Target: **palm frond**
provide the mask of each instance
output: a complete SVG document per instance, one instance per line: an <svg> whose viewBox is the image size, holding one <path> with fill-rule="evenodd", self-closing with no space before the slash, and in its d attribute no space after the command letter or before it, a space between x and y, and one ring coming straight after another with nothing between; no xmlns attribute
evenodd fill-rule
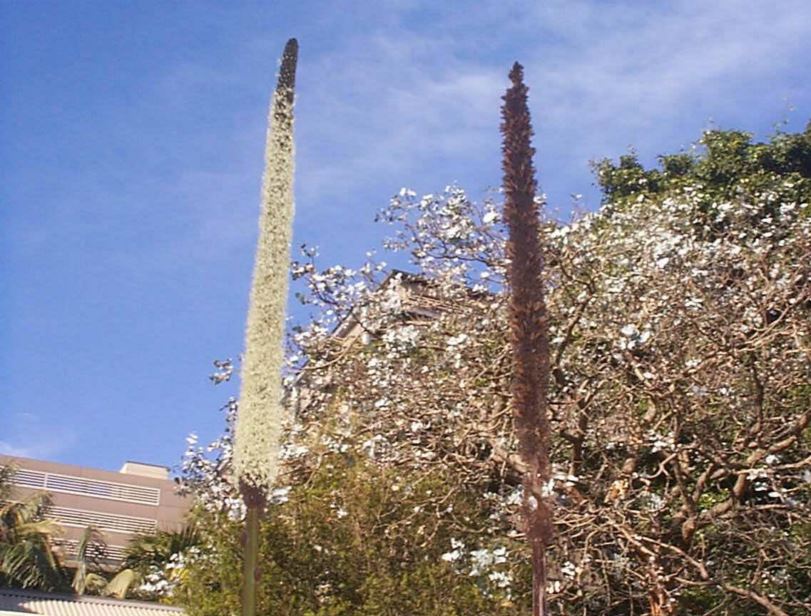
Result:
<svg viewBox="0 0 811 616"><path fill-rule="evenodd" d="M55 522L42 518L51 501L47 494L41 492L23 501L6 500L0 503L0 579L5 585L50 590L60 587L64 581L63 569L53 548L53 539L60 534L61 528ZM7 495L11 492L4 487L0 491ZM0 482L8 481L8 475L3 475Z"/></svg>
<svg viewBox="0 0 811 616"><path fill-rule="evenodd" d="M104 587L101 592L102 595L115 597L121 599L125 598L129 589L138 583L142 578L141 574L130 568L125 568L117 573Z"/></svg>

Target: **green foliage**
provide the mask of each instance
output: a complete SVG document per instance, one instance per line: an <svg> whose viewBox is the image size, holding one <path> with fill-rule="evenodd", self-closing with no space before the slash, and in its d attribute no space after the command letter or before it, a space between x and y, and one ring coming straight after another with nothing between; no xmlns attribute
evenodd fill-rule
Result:
<svg viewBox="0 0 811 616"><path fill-rule="evenodd" d="M596 165L596 175L606 203L616 203L624 198L647 194L665 195L691 184L699 184L715 199L730 199L743 194L753 195L760 191L773 188L778 181L793 177L797 183L795 189L784 195L787 199L806 200L811 197L811 121L804 132L796 134L778 134L768 143L752 143L751 135L741 131L706 131L700 142L703 148L694 153L681 153L659 157L660 169L645 169L633 153L619 157L617 164L605 159Z"/></svg>
<svg viewBox="0 0 811 616"><path fill-rule="evenodd" d="M240 598L242 566L242 549L241 544L242 524L221 513L208 512L199 508L191 512L191 517L198 522L203 544L201 557L188 563L187 569L183 582L175 592L173 602L186 606L188 613L200 616L216 616L239 613L241 602ZM263 570L270 571L268 563L262 562ZM263 578L268 581L268 575Z"/></svg>
<svg viewBox="0 0 811 616"><path fill-rule="evenodd" d="M658 191L659 185L660 173L656 171L646 171L638 161L635 153L621 156L617 165L608 160L603 160L596 165L595 171L606 202L651 190Z"/></svg>
<svg viewBox="0 0 811 616"><path fill-rule="evenodd" d="M482 535L487 536L485 508L476 495L452 488L452 479L437 472L411 477L335 455L302 486L295 489L286 503L271 507L262 527L263 581L260 588L259 613L277 616L400 615L406 613L426 615L515 614L515 608L506 596L490 589L485 576L460 575L441 555L451 551L451 540L469 539L471 544L482 545ZM184 603L192 616L211 616L228 613L238 605L239 579L233 574L239 567L240 526L222 516L206 515L203 535L214 549L205 551L218 557L215 563L204 557L190 565Z"/></svg>
<svg viewBox="0 0 811 616"><path fill-rule="evenodd" d="M123 567L132 569L145 576L153 568L162 568L168 563L173 555L185 552L199 543L199 535L194 524L190 524L178 532L160 530L153 534L140 535L131 540L128 546Z"/></svg>
<svg viewBox="0 0 811 616"><path fill-rule="evenodd" d="M155 533L140 535L131 540L127 548L125 560L115 575L103 588L102 593L122 598L127 597L148 600L173 601L175 589L184 581L185 573L184 558L195 553L201 538L193 521L178 531L159 530Z"/></svg>
<svg viewBox="0 0 811 616"><path fill-rule="evenodd" d="M107 585L107 579L99 573L100 569L100 562L106 548L106 544L102 533L91 525L84 530L77 547L75 559L76 562L71 587L76 593L81 594L94 591L99 592Z"/></svg>
<svg viewBox="0 0 811 616"><path fill-rule="evenodd" d="M43 518L43 512L49 503L49 498L44 494L34 496L21 501L14 501L10 478L15 469L4 467L0 469L0 587L12 587L33 588L48 590L63 588L66 583L66 576L52 547L53 538L58 534L59 528L52 522Z"/></svg>

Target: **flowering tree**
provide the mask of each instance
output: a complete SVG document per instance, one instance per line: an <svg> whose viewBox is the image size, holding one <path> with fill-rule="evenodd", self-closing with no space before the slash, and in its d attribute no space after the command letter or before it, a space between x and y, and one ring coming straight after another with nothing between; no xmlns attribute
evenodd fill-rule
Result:
<svg viewBox="0 0 811 616"><path fill-rule="evenodd" d="M738 132L707 132L700 152L663 157L659 169L645 169L631 156L596 166L605 199L601 209L565 224L547 220L542 225L550 344L551 475L547 489L555 503L555 537L550 546L546 589L552 613L647 614L703 613L799 615L808 612L811 559L811 281L811 129L758 145ZM292 273L304 286L299 299L315 308L315 319L294 329L290 340L289 421L274 516L263 525L264 550L278 586L265 588L265 605L280 614L384 614L387 599L420 614L509 613L530 607L530 575L520 514L526 465L518 454L510 410L511 358L507 335L504 230L495 201L472 202L458 186L424 198L404 189L379 216L394 229L386 248L411 256L413 275L391 270L372 256L361 268L318 267L316 251L305 248ZM210 558L226 564L236 537L226 526L234 491L213 478L228 458L209 460L199 448L187 459L208 499ZM235 589L206 575L212 562L189 573L200 599L218 582L220 603L189 605L190 614L221 613ZM374 577L364 559L386 575Z"/></svg>

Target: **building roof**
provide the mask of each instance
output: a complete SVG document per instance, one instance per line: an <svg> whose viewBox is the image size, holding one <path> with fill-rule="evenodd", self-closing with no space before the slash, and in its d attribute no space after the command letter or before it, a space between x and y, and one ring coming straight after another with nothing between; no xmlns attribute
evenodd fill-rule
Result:
<svg viewBox="0 0 811 616"><path fill-rule="evenodd" d="M48 593L35 591L12 589L0 589L0 616L19 616L19 614L35 614L47 616L167 616L171 614L179 616L185 613L181 608L152 603L111 599L104 597L94 597Z"/></svg>

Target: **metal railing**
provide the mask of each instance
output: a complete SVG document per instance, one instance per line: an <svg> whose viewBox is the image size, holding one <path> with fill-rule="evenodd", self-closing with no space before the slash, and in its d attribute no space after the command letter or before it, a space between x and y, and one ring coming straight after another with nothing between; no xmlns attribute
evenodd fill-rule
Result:
<svg viewBox="0 0 811 616"><path fill-rule="evenodd" d="M65 526L84 528L91 526L103 531L132 534L149 534L157 532L157 521L153 519L124 515L91 511L57 506L49 506L46 511L46 516Z"/></svg>
<svg viewBox="0 0 811 616"><path fill-rule="evenodd" d="M160 505L160 488L142 486L92 479L28 469L16 469L11 478L11 482L15 485L29 488L119 501L137 504L156 506Z"/></svg>
<svg viewBox="0 0 811 616"><path fill-rule="evenodd" d="M112 545L105 545L102 549L101 561L111 563L119 563L125 559L127 550L126 546ZM55 547L59 548L67 560L75 560L78 556L79 541L74 539L55 539L54 542Z"/></svg>

